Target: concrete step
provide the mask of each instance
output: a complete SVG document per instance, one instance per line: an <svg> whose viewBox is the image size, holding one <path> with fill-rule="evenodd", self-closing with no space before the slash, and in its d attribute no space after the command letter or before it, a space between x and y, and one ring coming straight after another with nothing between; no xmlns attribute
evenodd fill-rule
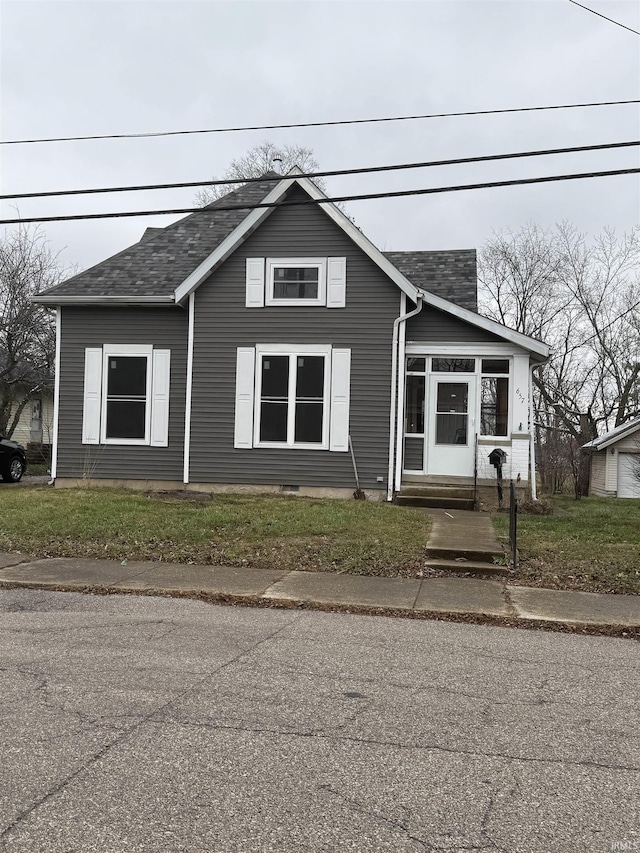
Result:
<svg viewBox="0 0 640 853"><path fill-rule="evenodd" d="M424 485L412 485L402 485L399 494L402 496L416 496L432 498L444 497L449 498L460 498L468 500L473 500L474 496L474 491L473 487L464 486Z"/></svg>
<svg viewBox="0 0 640 853"><path fill-rule="evenodd" d="M456 573L462 573L475 575L505 576L510 572L507 566L479 560L429 558L427 561L428 566L435 569Z"/></svg>
<svg viewBox="0 0 640 853"><path fill-rule="evenodd" d="M481 547L471 548L467 548L458 545L446 546L428 546L426 549L427 560L436 559L441 559L453 562L462 560L492 564L494 559L503 560L505 556L504 552L500 547L492 548L485 548Z"/></svg>
<svg viewBox="0 0 640 853"><path fill-rule="evenodd" d="M398 505L427 508L435 508L465 510L474 510L474 505L473 498L459 497L446 497L419 495L406 495L402 493L396 496L395 501Z"/></svg>

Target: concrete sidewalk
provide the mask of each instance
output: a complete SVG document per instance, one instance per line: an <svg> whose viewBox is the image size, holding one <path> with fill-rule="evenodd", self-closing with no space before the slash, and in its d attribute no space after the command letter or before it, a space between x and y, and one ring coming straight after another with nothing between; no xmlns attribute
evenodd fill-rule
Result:
<svg viewBox="0 0 640 853"><path fill-rule="evenodd" d="M640 632L640 596L612 595L554 590L509 585L505 581L458 577L411 579L232 567L56 558L34 559L18 554L0 554L0 588L17 586L73 591L109 593L141 593L198 597L226 603L301 606L398 615L479 620L510 624L535 624L582 626L588 629L624 633Z"/></svg>

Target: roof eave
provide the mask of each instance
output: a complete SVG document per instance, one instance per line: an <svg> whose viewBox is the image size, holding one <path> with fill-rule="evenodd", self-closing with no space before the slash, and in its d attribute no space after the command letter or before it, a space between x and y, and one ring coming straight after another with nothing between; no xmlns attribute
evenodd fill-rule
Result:
<svg viewBox="0 0 640 853"><path fill-rule="evenodd" d="M629 422L626 429L623 429L618 432L612 431L613 434L609 433L592 440L592 441L582 445L582 449L604 450L620 441L628 437L640 429L640 420L636 419Z"/></svg>
<svg viewBox="0 0 640 853"><path fill-rule="evenodd" d="M51 294L49 295L38 295L30 297L30 301L47 306L54 307L68 305L104 305L108 306L125 305L163 306L163 307L175 305L174 294L165 295L145 296L122 295L117 296L59 295Z"/></svg>

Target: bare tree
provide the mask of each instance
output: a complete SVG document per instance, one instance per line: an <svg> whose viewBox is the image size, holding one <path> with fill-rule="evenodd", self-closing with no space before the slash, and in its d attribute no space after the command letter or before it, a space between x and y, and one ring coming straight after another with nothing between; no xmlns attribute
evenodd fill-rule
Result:
<svg viewBox="0 0 640 853"><path fill-rule="evenodd" d="M55 343L55 329L50 311L30 301L30 297L58 283L63 275L58 259L40 230L20 226L14 231L6 231L0 239L0 434L10 437L17 426L21 414L32 395L53 383Z"/></svg>
<svg viewBox="0 0 640 853"><path fill-rule="evenodd" d="M550 486L561 468L572 475L576 497L588 491L588 459L579 448L602 432L639 414L640 371L640 227L620 239L609 229L591 241L566 222L551 231L543 231L531 224L517 233L496 234L480 255L481 309L489 316L532 337L541 338L551 345L552 355L548 363L534 374L534 404L538 458L544 486Z"/></svg>
<svg viewBox="0 0 640 853"><path fill-rule="evenodd" d="M289 145L279 146L268 140L250 149L245 155L231 161L222 178L234 182L227 185L217 185L199 190L195 197L195 203L204 206L216 200L241 186L243 179L259 177L266 173L275 169L284 175L295 166L305 173L312 173L319 170L319 165L311 149L301 146ZM322 191L326 190L325 182L320 178L315 178L314 182ZM276 158L280 158L280 164L276 163Z"/></svg>

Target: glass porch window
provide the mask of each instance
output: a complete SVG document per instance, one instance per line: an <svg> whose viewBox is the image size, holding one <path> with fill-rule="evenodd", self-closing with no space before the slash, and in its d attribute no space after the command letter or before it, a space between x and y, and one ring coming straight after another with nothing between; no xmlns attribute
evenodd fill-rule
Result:
<svg viewBox="0 0 640 853"><path fill-rule="evenodd" d="M425 396L425 384L426 380L425 376L411 375L406 376L406 401L405 432L408 434L424 434Z"/></svg>
<svg viewBox="0 0 640 853"><path fill-rule="evenodd" d="M454 358L434 357L432 360L432 372L454 372L471 373L475 372L475 358Z"/></svg>
<svg viewBox="0 0 640 853"><path fill-rule="evenodd" d="M505 359L482 359L481 395L480 418L482 435L503 436L508 435L509 373L509 361Z"/></svg>

